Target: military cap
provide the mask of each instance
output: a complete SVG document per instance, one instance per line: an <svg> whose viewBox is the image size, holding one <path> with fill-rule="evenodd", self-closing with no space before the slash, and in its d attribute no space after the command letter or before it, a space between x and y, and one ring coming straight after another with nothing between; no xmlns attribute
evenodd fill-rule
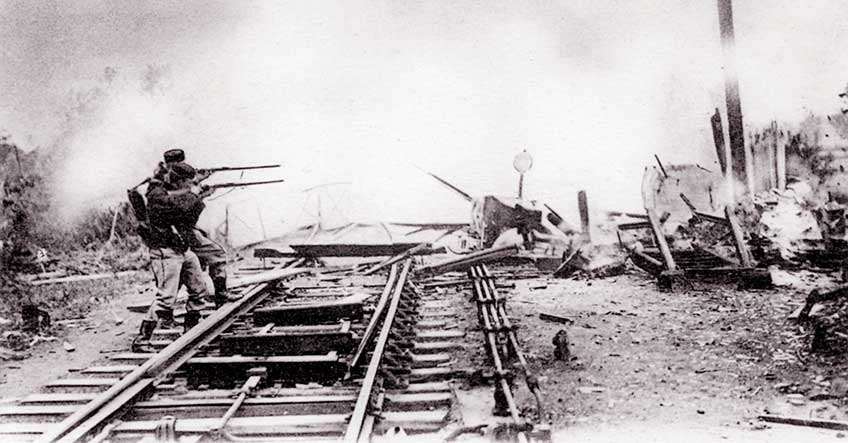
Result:
<svg viewBox="0 0 848 443"><path fill-rule="evenodd" d="M185 160L185 152L181 149L170 149L165 151L163 156L165 162L169 163L184 162Z"/></svg>
<svg viewBox="0 0 848 443"><path fill-rule="evenodd" d="M184 179L192 179L195 177L196 173L195 169L191 166L182 162L178 162L171 166L171 171L176 177Z"/></svg>

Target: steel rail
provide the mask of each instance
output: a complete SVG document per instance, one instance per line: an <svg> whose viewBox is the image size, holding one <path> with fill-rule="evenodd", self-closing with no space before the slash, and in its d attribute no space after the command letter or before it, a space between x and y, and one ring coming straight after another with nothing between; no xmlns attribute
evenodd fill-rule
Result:
<svg viewBox="0 0 848 443"><path fill-rule="evenodd" d="M361 386L354 409L345 432L344 439L345 443L356 443L363 437L362 433L366 417L376 381L378 371L400 302L401 296L407 280L411 266L412 260L408 257L404 263L403 268L396 282L388 310L385 315L380 332L375 345L369 365Z"/></svg>
<svg viewBox="0 0 848 443"><path fill-rule="evenodd" d="M161 377L182 365L201 347L213 339L231 325L240 314L247 312L258 304L269 295L271 286L270 281L250 287L242 298L219 309L172 343L150 358L143 364L125 376L116 384L89 402L85 406L66 418L55 427L46 433L41 435L38 441L45 442L70 442L79 441L99 427L153 386ZM292 269L289 274L281 273L278 278L283 278L310 272L306 269Z"/></svg>
<svg viewBox="0 0 848 443"><path fill-rule="evenodd" d="M544 415L544 408L541 390L538 381L531 371L518 342L517 335L509 319L505 308L505 304L500 299L496 288L490 272L484 264L478 267L477 272L485 278L484 288L495 302L497 313L502 318L502 323L506 331L511 350L518 360L522 370L527 387L534 396L537 404L537 410L540 420Z"/></svg>
<svg viewBox="0 0 848 443"><path fill-rule="evenodd" d="M510 415L515 425L520 428L524 424L516 403L515 399L508 382L504 377L506 373L502 359L499 351L498 340L493 320L497 317L494 310L495 299L485 292L480 277L477 267L473 267L470 271L473 280L473 285L478 309L484 332L484 336L489 349L489 353L496 371L496 375L500 388L501 392L509 410ZM518 441L523 443L528 441L528 437L524 431L519 431L517 434Z"/></svg>
<svg viewBox="0 0 848 443"><path fill-rule="evenodd" d="M353 370L359 363L372 339L387 304L397 276L397 265L392 263L388 278L375 310L372 315L368 325L362 337L355 353L349 364L349 369L345 378L349 378Z"/></svg>

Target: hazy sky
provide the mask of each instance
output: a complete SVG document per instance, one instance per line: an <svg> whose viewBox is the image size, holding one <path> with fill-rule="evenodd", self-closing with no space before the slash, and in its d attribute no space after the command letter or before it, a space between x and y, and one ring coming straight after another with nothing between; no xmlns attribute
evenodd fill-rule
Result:
<svg viewBox="0 0 848 443"><path fill-rule="evenodd" d="M638 209L641 174L656 152L668 163L696 162L717 169L708 118L715 107L724 107L716 1L471 1L269 2L0 1L0 127L24 147L67 145L74 154L63 172L63 197L72 208L105 195L120 198L124 189L148 174L164 147L185 147L196 166L283 161L286 185L237 192L210 204L209 219L216 218L228 200L256 236L257 202L271 234L298 222L308 186L334 181L351 181L354 185L335 189L333 195L350 218L441 221L467 219L468 206L415 169L413 164L443 175L473 194L512 194L517 186L511 158L526 147L536 160L526 182L527 195L547 200L573 220L578 189L587 189L592 209ZM848 81L848 60L840 55L848 45L848 10L843 1L735 0L737 57L745 125L756 126L775 118L794 122L811 112L831 112L840 105L837 95ZM99 86L108 92L83 119L66 121L64 115L76 92ZM142 78L149 64L157 67L161 79L155 92L144 92ZM106 66L116 69L111 85L103 79Z"/></svg>

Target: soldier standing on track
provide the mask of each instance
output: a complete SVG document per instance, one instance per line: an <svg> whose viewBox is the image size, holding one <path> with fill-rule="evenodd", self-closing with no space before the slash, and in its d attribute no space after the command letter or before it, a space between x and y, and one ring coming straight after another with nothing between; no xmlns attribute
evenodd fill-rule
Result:
<svg viewBox="0 0 848 443"><path fill-rule="evenodd" d="M146 194L149 227L146 239L157 289L156 297L148 312L148 318L142 321L138 337L133 341L133 349L149 341L158 322L163 327L173 326L173 308L180 286L185 285L188 291L184 324L186 332L200 321L200 309L204 306L203 299L206 293L206 287L202 279L202 270L197 256L188 247L193 234L194 225L205 206L202 201L204 193L193 193L195 172L191 166L183 163L176 163L171 166L169 173L171 191L164 186L158 185L149 186Z"/></svg>
<svg viewBox="0 0 848 443"><path fill-rule="evenodd" d="M213 283L214 291L214 302L218 308L230 299L227 289L227 279L226 268L227 258L226 251L219 245L211 240L206 233L195 227L189 246L198 257L202 265L207 271ZM166 171L171 169L176 163L185 162L185 152L181 149L169 149L164 154L164 167ZM205 170L196 171L196 175L193 181L196 185L208 178L211 174Z"/></svg>

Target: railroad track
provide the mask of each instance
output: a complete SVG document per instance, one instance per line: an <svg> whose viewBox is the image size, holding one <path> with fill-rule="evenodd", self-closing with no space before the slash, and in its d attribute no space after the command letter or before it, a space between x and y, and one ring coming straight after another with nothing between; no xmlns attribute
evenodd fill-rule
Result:
<svg viewBox="0 0 848 443"><path fill-rule="evenodd" d="M411 259L392 264L386 275L363 276L360 267L332 273L303 268L279 269L274 280L244 286L241 299L210 313L198 326L182 336L179 331L157 330L154 336L155 353L115 352L106 364L91 366L72 376L51 383L12 406L0 409L0 441L197 441L342 440L346 442L363 441L388 432L423 433L452 438L468 429L458 426L451 381L468 375L468 368L452 368L453 353L465 346L479 346L479 340L456 327L456 310L468 308L466 300L446 299L435 284L415 284ZM516 355L517 339L503 328L483 335L508 351L509 355L495 353L496 401L512 392L512 383L503 364ZM521 441L546 438L519 413L511 396L509 433ZM485 268L474 268L468 276L476 298L498 298L493 280ZM493 318L508 322L502 303L494 302Z"/></svg>

